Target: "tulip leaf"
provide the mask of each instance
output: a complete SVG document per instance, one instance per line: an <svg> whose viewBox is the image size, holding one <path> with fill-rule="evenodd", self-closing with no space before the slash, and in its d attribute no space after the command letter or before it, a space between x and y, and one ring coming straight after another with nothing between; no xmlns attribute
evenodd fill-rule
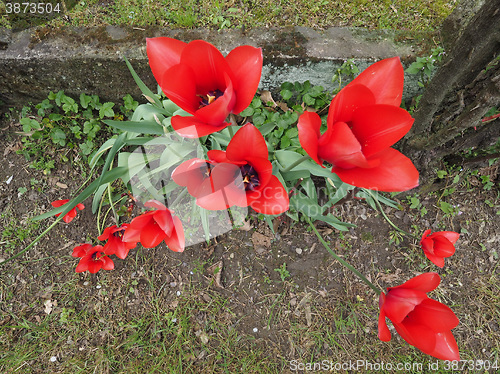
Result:
<svg viewBox="0 0 500 374"><path fill-rule="evenodd" d="M307 196L313 200L317 201L318 197L317 196L316 187L314 183L311 178L307 178L302 181L301 185L305 192L306 192Z"/></svg>
<svg viewBox="0 0 500 374"><path fill-rule="evenodd" d="M210 240L209 219L207 210L202 208L197 205L195 205L198 209L201 220L206 242L209 244ZM196 204L194 200L192 204Z"/></svg>
<svg viewBox="0 0 500 374"><path fill-rule="evenodd" d="M94 155L90 161L89 164L90 167L93 168L95 167L98 161L108 149L110 149L114 143L116 139L116 136L112 138L107 140L99 149Z"/></svg>
<svg viewBox="0 0 500 374"><path fill-rule="evenodd" d="M327 205L323 206L318 205L317 200L309 198L301 192L293 194L290 200L290 207L298 211L314 220L320 220L324 222L341 231L347 231L349 227L354 227L355 225L348 223L343 222L339 220L330 214L324 215L323 214L327 207Z"/></svg>
<svg viewBox="0 0 500 374"><path fill-rule="evenodd" d="M346 196L348 192L354 189L355 187L351 185L344 183L343 183L339 186L338 186L334 195L329 201L328 203L333 206L335 204Z"/></svg>
<svg viewBox="0 0 500 374"><path fill-rule="evenodd" d="M35 221L41 220L52 216L59 213L63 216L73 209L77 204L81 203L94 193L98 189L101 184L105 184L110 183L118 179L123 177L127 172L126 168L116 167L109 171L108 171L101 176L100 184L98 179L94 181L81 192L78 196L71 200L66 204L60 207L53 209L50 211L37 216L32 219Z"/></svg>
<svg viewBox="0 0 500 374"><path fill-rule="evenodd" d="M106 190L109 186L109 182L108 184L104 184L98 187L98 188L94 195L92 203L92 212L94 215L99 206L102 196Z"/></svg>
<svg viewBox="0 0 500 374"><path fill-rule="evenodd" d="M102 121L108 125L112 127L117 128L124 131L132 132L142 134L156 134L161 135L165 133L164 127L160 125L154 121L127 121L107 120Z"/></svg>
<svg viewBox="0 0 500 374"><path fill-rule="evenodd" d="M138 86L145 97L153 99L154 102L158 108L163 108L162 104L157 97L144 83L137 74L128 60L124 55L125 64L126 63L134 80Z"/></svg>

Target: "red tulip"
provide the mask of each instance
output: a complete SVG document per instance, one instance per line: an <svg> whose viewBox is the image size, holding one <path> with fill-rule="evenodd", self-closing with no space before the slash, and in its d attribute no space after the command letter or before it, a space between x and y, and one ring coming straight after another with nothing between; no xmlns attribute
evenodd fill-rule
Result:
<svg viewBox="0 0 500 374"><path fill-rule="evenodd" d="M97 273L101 268L105 270L110 270L114 269L114 264L112 260L104 252L103 247L99 245L93 246L90 244L82 244L74 248L72 256L75 257L81 257L80 261L75 270L77 272L81 272L88 271L91 273Z"/></svg>
<svg viewBox="0 0 500 374"><path fill-rule="evenodd" d="M207 153L209 160L193 159L187 161L178 166L172 174L173 180L178 184L187 187L190 194L197 199L197 204L203 208L210 210L217 210L226 209L234 205L242 207L251 206L255 211L265 214L280 214L289 209L289 201L287 192L276 176L272 175L272 165L268 158L268 151L266 143L261 133L251 124L247 124L236 133L229 143L226 151L212 150Z"/></svg>
<svg viewBox="0 0 500 374"><path fill-rule="evenodd" d="M143 214L133 219L126 229L122 239L123 242L131 242L135 243L140 242L144 248L152 248L156 246L161 242L164 241L170 249L176 252L183 252L185 245L185 241L183 228L180 219L172 214L172 212L159 202L155 200L149 200L143 205L157 209Z"/></svg>
<svg viewBox="0 0 500 374"><path fill-rule="evenodd" d="M83 204L79 203L63 217L64 222L68 223L70 222L76 217L77 213L77 208L82 211L85 207ZM61 206L69 202L69 199L65 199L61 200L58 200L51 202L51 205L56 208ZM60 216L61 213L55 215L56 217Z"/></svg>
<svg viewBox="0 0 500 374"><path fill-rule="evenodd" d="M193 115L192 117L174 116L171 123L174 129L182 136L196 138L216 132L228 126L226 119L230 113L238 113L248 107L256 92L260 79L262 67L262 49L249 46L241 46L234 49L225 57L210 43L200 40L193 41L188 44L178 40L165 37L147 38L147 52L151 69L155 78L167 97L184 110Z"/></svg>
<svg viewBox="0 0 500 374"><path fill-rule="evenodd" d="M343 182L359 187L390 192L408 190L418 185L418 172L410 160L398 151L390 147L408 132L414 121L408 112L399 107L403 89L404 72L398 56L380 61L370 66L336 95L331 102L327 120L327 129L322 135L320 131L321 120L318 114L306 111L299 117L298 126L300 143L309 156L321 165L326 161L333 165L332 172L336 173Z"/></svg>
<svg viewBox="0 0 500 374"><path fill-rule="evenodd" d="M444 267L444 258L452 256L455 252L455 247L454 245L457 241L460 234L455 232L447 231L436 232L430 235L431 231L430 229L425 231L420 242L422 249L429 260L439 267Z"/></svg>
<svg viewBox="0 0 500 374"><path fill-rule="evenodd" d="M124 232L125 232L129 225L130 224L122 224L119 228L115 225L108 227L104 230L103 234L98 237L98 240L104 241L107 240L107 242L104 246L104 252L109 255L114 254L121 259L125 259L128 254L129 250L136 247L137 242L124 242L123 239Z"/></svg>
<svg viewBox="0 0 500 374"><path fill-rule="evenodd" d="M399 286L387 288L387 294L381 293L379 300L380 313L378 327L378 336L383 341L391 340L391 334L387 326L385 318L388 317L392 322L396 330L405 341L419 349L424 353L443 360L460 360L457 343L450 330L458 325L459 321L450 308L439 302L431 299L425 294L437 288L441 280L437 273L425 273L413 278Z"/></svg>

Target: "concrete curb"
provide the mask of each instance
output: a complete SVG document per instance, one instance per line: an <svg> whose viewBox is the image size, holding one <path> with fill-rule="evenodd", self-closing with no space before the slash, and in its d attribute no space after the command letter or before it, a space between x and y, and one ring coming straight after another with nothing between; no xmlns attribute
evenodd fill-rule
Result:
<svg viewBox="0 0 500 374"><path fill-rule="evenodd" d="M237 46L247 44L263 48L264 64L260 88L277 90L283 81L301 81L309 80L330 90L334 88L330 80L337 69L347 58L354 58L361 70L374 61L389 57L400 56L403 62L413 59L421 51L399 34L387 31L371 31L355 28L333 28L321 31L301 27L251 30L246 32L239 30L226 30L222 32L211 30L166 30L108 26L93 28L66 28L62 29L38 28L16 32L0 29L0 100L10 106L43 100L50 91L64 90L68 96L78 97L81 92L98 95L105 101L119 101L127 92L138 98L140 93L123 60L123 54L130 60L141 78L150 88L155 89L156 84L148 66L145 45L145 37L168 36L188 42L195 39L203 39L212 43L225 54ZM406 97L412 97L419 88L410 81L405 92Z"/></svg>

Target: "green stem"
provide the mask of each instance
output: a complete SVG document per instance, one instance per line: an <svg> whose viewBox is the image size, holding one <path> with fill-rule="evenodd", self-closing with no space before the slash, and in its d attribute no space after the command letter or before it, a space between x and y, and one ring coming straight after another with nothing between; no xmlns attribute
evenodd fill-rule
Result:
<svg viewBox="0 0 500 374"><path fill-rule="evenodd" d="M335 259L350 270L356 275L379 295L382 291L376 286L371 282L362 274L356 269L351 265L337 255L329 246L322 237L315 227L311 221L309 217L305 216L306 219L309 224L322 244Z"/></svg>
<svg viewBox="0 0 500 374"><path fill-rule="evenodd" d="M231 139L234 137L234 130L232 126L234 125L229 125L227 128L229 132Z"/></svg>
<svg viewBox="0 0 500 374"><path fill-rule="evenodd" d="M420 239L415 235L401 229L397 226L389 219L385 213L381 204L376 197L372 194L370 190L365 189L365 190L373 199L378 207L380 211L380 212L386 221L394 228L398 231L408 236L418 239Z"/></svg>
<svg viewBox="0 0 500 374"><path fill-rule="evenodd" d="M183 188L185 189L180 193L179 194L171 205L170 203L169 206L173 208L182 198L188 192L187 188Z"/></svg>
<svg viewBox="0 0 500 374"><path fill-rule="evenodd" d="M291 170L295 167L303 162L308 160L310 157L309 155L305 155L300 158L284 169L283 168L282 172L285 173Z"/></svg>
<svg viewBox="0 0 500 374"><path fill-rule="evenodd" d="M111 183L108 183L108 187L107 188L108 192L108 196L111 208L112 211L114 216L117 227L119 224L119 218L114 207L114 205L112 200L111 189Z"/></svg>

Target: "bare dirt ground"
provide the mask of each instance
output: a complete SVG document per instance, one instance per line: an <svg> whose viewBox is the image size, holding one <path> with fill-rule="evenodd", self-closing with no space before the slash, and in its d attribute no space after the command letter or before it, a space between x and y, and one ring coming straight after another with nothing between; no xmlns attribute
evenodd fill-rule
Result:
<svg viewBox="0 0 500 374"><path fill-rule="evenodd" d="M392 342L384 343L377 339L378 300L375 293L333 259L305 224L294 224L283 218L274 236L266 224L251 215L248 227L222 235L210 243L187 248L184 253L173 253L164 244L152 249L134 248L125 260L116 259L114 271L78 274L74 272L78 260L70 257L74 246L98 236L95 219L86 201L87 208L70 224L60 224L25 255L0 267L0 371L44 373L101 372L295 372L292 362L318 362L325 359L337 363L360 359L375 362L419 362L427 365L436 361L408 345L393 332ZM364 201L350 200L338 206L336 216L357 226L344 234L323 225L316 226L335 251L381 287L395 286L422 272L437 271L443 282L430 296L451 307L461 322L454 331L463 360L498 360L500 353L500 285L498 273L498 243L500 239L500 204L497 166L479 168L481 174L490 173L496 184L486 191L479 177L458 168L445 179L450 188L454 175L461 176L453 192L445 197L444 187L418 197L428 212L422 216L421 209L410 209L406 198L395 196L402 210L385 209L390 218L403 229L421 235L426 229L462 232L455 255L447 260L444 269L439 269L427 260L415 239L405 238L398 244L390 242L391 226ZM10 130L0 135L0 154L3 158L0 174L0 258L6 259L29 244L52 220L33 225L30 218L49 209L51 201L68 197L82 182L82 177L67 165L60 165L48 176L29 167L29 163L14 151L19 148L19 138ZM164 350L173 361L149 367L149 363ZM456 209L446 215L439 207L439 201L446 201Z"/></svg>

